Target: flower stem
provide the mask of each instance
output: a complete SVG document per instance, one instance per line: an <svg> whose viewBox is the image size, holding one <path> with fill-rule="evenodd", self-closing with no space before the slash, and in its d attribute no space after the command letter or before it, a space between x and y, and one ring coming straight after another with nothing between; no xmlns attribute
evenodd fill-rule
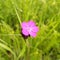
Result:
<svg viewBox="0 0 60 60"><path fill-rule="evenodd" d="M30 52L30 45L28 39L26 41L27 49L27 53L26 60L30 60L30 54L29 56Z"/></svg>
<svg viewBox="0 0 60 60"><path fill-rule="evenodd" d="M17 60L16 54L14 57L14 60Z"/></svg>

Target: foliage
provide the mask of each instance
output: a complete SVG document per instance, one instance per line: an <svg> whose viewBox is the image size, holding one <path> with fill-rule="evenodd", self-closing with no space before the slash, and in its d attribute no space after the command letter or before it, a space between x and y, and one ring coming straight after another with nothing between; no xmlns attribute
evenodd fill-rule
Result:
<svg viewBox="0 0 60 60"><path fill-rule="evenodd" d="M60 0L0 0L0 60L60 60ZM26 21L32 20L31 19L36 22L36 25L39 26L39 31L36 37L34 38L31 37L27 38L27 40L23 38L23 36L21 34L21 22Z"/></svg>

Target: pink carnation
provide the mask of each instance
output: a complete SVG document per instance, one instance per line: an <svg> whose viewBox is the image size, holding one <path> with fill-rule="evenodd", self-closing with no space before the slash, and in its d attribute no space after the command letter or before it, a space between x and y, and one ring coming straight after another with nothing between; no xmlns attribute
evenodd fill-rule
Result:
<svg viewBox="0 0 60 60"><path fill-rule="evenodd" d="M35 21L34 23L31 19L29 22L22 22L21 26L22 28L22 34L26 36L30 36L29 35L33 37L36 37L37 31L38 33L38 28L35 23Z"/></svg>

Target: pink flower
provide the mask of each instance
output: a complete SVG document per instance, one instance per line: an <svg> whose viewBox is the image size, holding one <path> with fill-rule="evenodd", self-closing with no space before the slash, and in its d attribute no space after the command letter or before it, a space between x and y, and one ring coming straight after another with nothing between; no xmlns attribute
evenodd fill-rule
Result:
<svg viewBox="0 0 60 60"><path fill-rule="evenodd" d="M36 37L37 31L38 33L38 28L35 23L35 21L34 23L31 19L29 22L22 22L21 26L22 28L22 34L26 36L30 36L29 35L33 37Z"/></svg>

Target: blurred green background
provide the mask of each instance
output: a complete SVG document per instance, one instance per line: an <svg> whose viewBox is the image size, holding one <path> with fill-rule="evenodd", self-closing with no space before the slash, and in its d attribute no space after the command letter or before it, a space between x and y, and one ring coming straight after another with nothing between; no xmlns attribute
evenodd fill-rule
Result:
<svg viewBox="0 0 60 60"><path fill-rule="evenodd" d="M0 60L60 60L60 0L0 0ZM28 20L32 20L36 22L36 24L39 28L39 32L38 32L36 37L35 38L31 37L27 38L27 40L24 39L21 34L21 27L20 23L24 21L30 21Z"/></svg>

